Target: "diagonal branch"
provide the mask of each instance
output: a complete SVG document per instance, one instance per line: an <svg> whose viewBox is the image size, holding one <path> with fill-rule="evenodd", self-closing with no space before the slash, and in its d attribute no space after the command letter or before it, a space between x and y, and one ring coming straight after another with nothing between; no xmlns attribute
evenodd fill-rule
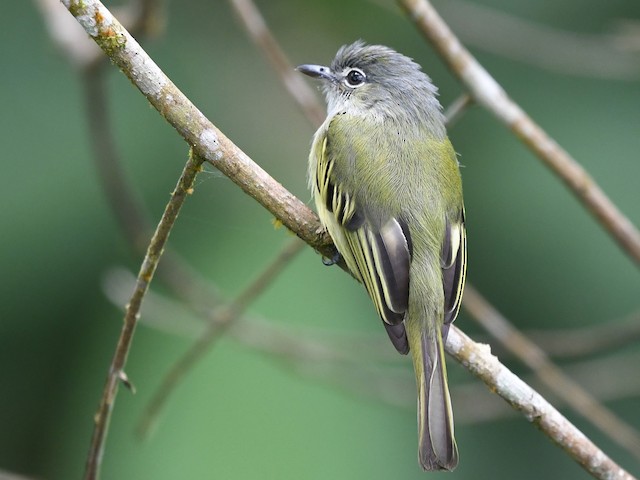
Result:
<svg viewBox="0 0 640 480"><path fill-rule="evenodd" d="M95 424L85 471L85 480L93 480L98 478L111 416L120 380L129 385L124 369L132 343L143 300L156 269L169 235L187 195L191 193L196 176L200 169L203 159L191 154L175 189L150 242L147 252L140 269L134 291L127 305L123 326L109 370L100 405L94 419Z"/></svg>
<svg viewBox="0 0 640 480"><path fill-rule="evenodd" d="M489 346L475 343L461 331L453 325L447 340L447 352L453 356L472 373L478 377L497 394L504 398L513 408L519 411L547 435L590 474L599 479L621 479L630 480L634 478L603 453L597 446L562 415L546 400L516 375L499 362L498 358L491 354Z"/></svg>
<svg viewBox="0 0 640 480"><path fill-rule="evenodd" d="M502 122L560 178L619 245L636 263L640 264L640 233L627 217L619 211L617 207L577 161L564 150L512 100L495 80L465 48L427 0L398 0L425 36L433 45L454 73L469 90L477 103L483 106L492 113Z"/></svg>
<svg viewBox="0 0 640 480"><path fill-rule="evenodd" d="M637 398L640 394L640 378L637 374L637 366L640 362L640 351L630 353L620 353L603 358L585 361L563 366L570 377L585 387L589 393L603 402ZM453 387L454 404L456 408L456 422L460 424L471 424L492 421L507 418L513 418L516 412L508 408L503 402L499 402L495 396L489 395L481 384L475 383L459 384ZM532 375L527 375L526 379L527 383L535 388L544 386ZM553 397L554 406L559 407L565 405L562 399Z"/></svg>
<svg viewBox="0 0 640 480"><path fill-rule="evenodd" d="M521 333L487 301L482 296L476 289L469 285L466 289L464 306L466 310L486 330L514 355L523 361L551 391L618 444L637 457L640 457L640 437L636 430L619 419L612 411L596 401L594 397L551 362L546 353Z"/></svg>

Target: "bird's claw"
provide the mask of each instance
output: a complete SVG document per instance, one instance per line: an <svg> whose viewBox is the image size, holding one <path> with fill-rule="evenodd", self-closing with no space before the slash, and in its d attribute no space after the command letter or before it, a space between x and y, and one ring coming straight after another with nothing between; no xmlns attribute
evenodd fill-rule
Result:
<svg viewBox="0 0 640 480"><path fill-rule="evenodd" d="M326 266L330 266L334 265L338 263L343 259L341 255L337 250L334 255L330 258L325 256L322 257L322 263Z"/></svg>

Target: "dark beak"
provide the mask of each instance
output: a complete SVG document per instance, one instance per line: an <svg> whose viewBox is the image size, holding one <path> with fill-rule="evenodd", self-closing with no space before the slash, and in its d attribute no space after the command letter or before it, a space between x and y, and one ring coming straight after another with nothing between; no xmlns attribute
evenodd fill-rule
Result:
<svg viewBox="0 0 640 480"><path fill-rule="evenodd" d="M316 78L332 81L335 81L335 76L329 67L319 65L305 64L297 67L296 66L296 70L302 73L311 77Z"/></svg>

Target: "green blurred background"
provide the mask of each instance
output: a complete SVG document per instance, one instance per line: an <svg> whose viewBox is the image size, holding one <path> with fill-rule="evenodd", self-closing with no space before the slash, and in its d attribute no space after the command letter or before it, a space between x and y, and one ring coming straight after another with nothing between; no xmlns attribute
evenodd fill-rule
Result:
<svg viewBox="0 0 640 480"><path fill-rule="evenodd" d="M0 237L0 469L45 479L79 478L82 473L95 411L123 316L105 297L101 284L107 269L119 265L136 272L141 259L126 242L104 197L91 156L81 81L49 37L35 2L7 2L2 6L0 117L2 227ZM150 441L138 442L132 431L146 403L169 367L191 344L187 338L140 327L126 368L138 394L120 390L104 461L104 479L247 478L361 479L426 477L417 465L415 407L394 407L349 388L336 388L330 378L321 381L225 337L180 384ZM601 324L638 309L638 270L548 170L489 114L475 107L450 132L462 162L469 235L469 280L520 328L551 329ZM307 202L306 159L313 127L304 119L265 61L248 40L225 0L168 3L166 32L144 47L181 90L231 139L292 192ZM521 106L577 158L636 225L640 225L640 77L621 80L562 74L503 57L471 44L472 51ZM229 299L241 289L290 237L282 230L274 230L271 216L210 166L200 176L169 242ZM448 105L461 93L460 85L392 2L271 0L258 2L274 32L294 63L330 61L339 46L358 38L389 45L418 60L440 88L442 104ZM308 248L249 310L269 321L297 329L309 328L386 336L362 288L337 269L323 268L318 256ZM108 73L112 120L126 172L156 222L186 160L187 146L114 67ZM587 474L522 417L456 426L461 462L450 478L585 478ZM557 2L484 0L480 3L538 23L585 34L606 32L619 18L638 21L640 6L636 0L565 0ZM570 411L564 413L627 469L639 473L639 462ZM638 393L607 403L615 412L638 429ZM451 359L449 368L453 385L477 382ZM456 324L473 336L480 331L463 311ZM475 19L453 16L452 27L462 30ZM504 360L516 372L526 372L516 361ZM411 378L407 358L403 370Z"/></svg>

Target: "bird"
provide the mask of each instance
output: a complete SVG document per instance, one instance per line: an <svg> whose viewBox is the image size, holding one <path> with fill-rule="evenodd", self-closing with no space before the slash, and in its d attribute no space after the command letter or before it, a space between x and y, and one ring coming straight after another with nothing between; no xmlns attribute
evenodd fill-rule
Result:
<svg viewBox="0 0 640 480"><path fill-rule="evenodd" d="M386 46L368 44L359 40L340 48L329 66L306 64L296 67L299 72L319 80L327 102L327 117L313 137L308 170L309 184L320 220L333 240L339 255L334 262L342 258L353 276L364 285L396 350L402 354L411 353L417 384L418 460L424 470L452 470L458 465L458 454L444 352L444 344L451 324L458 315L466 277L467 247L461 175L457 155L448 137L437 89L418 64L408 57Z"/></svg>

